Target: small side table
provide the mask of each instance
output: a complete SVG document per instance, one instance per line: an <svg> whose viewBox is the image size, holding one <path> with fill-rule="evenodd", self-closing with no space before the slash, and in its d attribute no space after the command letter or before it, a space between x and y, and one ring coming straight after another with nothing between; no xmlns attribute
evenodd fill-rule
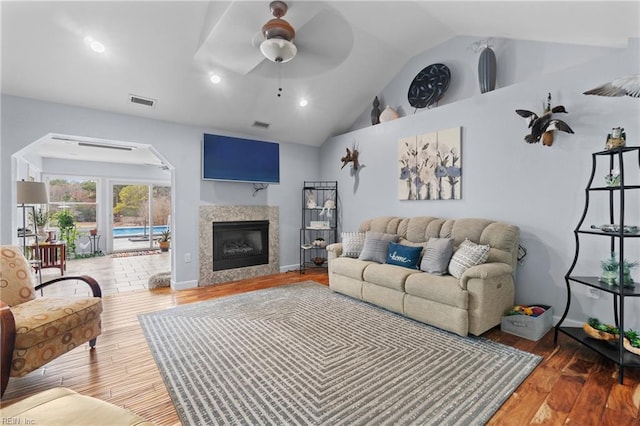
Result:
<svg viewBox="0 0 640 426"><path fill-rule="evenodd" d="M100 245L99 244L101 235L99 234L89 234L88 237L91 243L91 253L94 255L99 255L103 253L100 249Z"/></svg>

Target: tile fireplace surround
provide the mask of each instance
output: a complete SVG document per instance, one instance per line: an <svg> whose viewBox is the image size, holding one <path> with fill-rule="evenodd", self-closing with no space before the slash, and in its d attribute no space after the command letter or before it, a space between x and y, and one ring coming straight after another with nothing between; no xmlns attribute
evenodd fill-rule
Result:
<svg viewBox="0 0 640 426"><path fill-rule="evenodd" d="M198 285L202 287L231 281L279 273L279 211L277 206L222 206L206 205L199 208L199 253L200 271ZM264 220L269 220L269 264L223 270L219 271L213 271L213 236L212 223L222 221L245 221Z"/></svg>

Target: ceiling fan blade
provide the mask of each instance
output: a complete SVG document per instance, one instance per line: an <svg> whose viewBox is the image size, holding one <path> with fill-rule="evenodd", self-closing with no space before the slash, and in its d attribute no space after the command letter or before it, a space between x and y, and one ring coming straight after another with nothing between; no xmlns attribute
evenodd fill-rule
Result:
<svg viewBox="0 0 640 426"><path fill-rule="evenodd" d="M193 58L202 64L216 64L244 76L265 59L259 49L252 44L256 31L260 30L268 18L268 4L266 8L256 7L259 3L253 2L237 1L221 5L212 3L204 24L200 44Z"/></svg>

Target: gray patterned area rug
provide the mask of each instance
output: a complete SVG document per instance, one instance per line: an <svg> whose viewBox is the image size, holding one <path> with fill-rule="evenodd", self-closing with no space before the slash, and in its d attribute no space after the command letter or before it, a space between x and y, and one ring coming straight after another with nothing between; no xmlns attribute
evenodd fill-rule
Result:
<svg viewBox="0 0 640 426"><path fill-rule="evenodd" d="M540 357L482 338L462 338L376 307L332 292L328 287L310 282L279 287L186 305L138 316L147 340L183 425L243 424L252 425L270 425L461 424L484 424L539 363Z"/></svg>

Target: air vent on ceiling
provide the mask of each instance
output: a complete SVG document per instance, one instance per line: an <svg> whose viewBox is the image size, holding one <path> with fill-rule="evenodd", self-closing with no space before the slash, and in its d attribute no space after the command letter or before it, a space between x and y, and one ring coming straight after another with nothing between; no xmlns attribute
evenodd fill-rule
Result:
<svg viewBox="0 0 640 426"><path fill-rule="evenodd" d="M254 121L254 122L252 125L252 127L255 127L264 129L268 129L270 125L269 123L262 122L258 121Z"/></svg>
<svg viewBox="0 0 640 426"><path fill-rule="evenodd" d="M155 107L156 100L151 98L147 98L131 94L129 96L129 101L132 103L141 105L149 107Z"/></svg>

